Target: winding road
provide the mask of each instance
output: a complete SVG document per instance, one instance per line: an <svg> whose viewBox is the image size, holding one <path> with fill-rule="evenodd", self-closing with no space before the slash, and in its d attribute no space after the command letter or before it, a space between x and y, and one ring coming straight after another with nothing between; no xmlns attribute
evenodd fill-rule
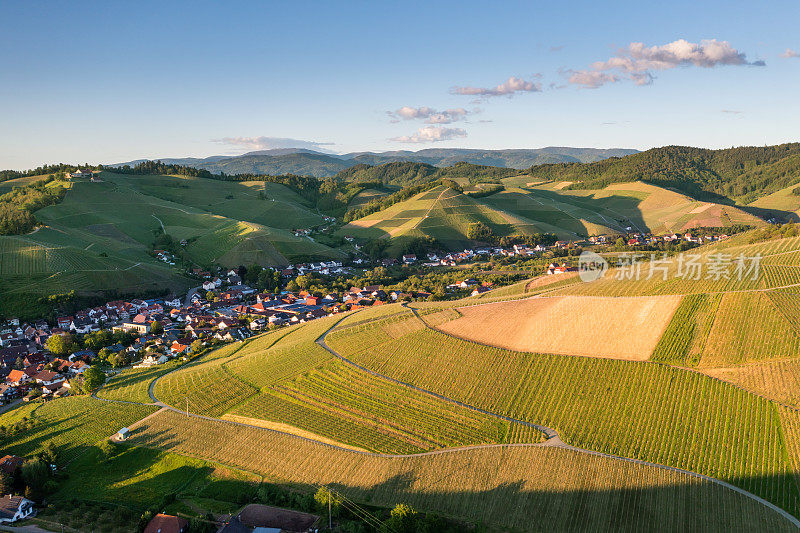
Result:
<svg viewBox="0 0 800 533"><path fill-rule="evenodd" d="M134 428L143 423L149 418L165 410L170 410L187 416L209 421L247 427L280 434L346 452L385 458L420 457L488 448L541 447L553 447L580 453L657 468L698 478L733 491L757 502L776 512L800 530L800 520L783 509L752 493L722 480L694 472L666 465L575 447L564 442L555 429L494 413L382 374L361 366L340 354L329 346L325 340L328 334L339 324L338 320L315 341L335 357L345 363L371 375L438 399L476 412L503 420L535 428L542 432L547 439L543 442L531 444L488 444L449 448L413 454L386 454L353 449L282 431L245 423L206 416L182 410L160 401L154 393L156 383L165 376L183 368L179 367L153 380L149 385L148 392L153 404L162 408L129 426ZM426 327L431 328L419 316L416 309L407 307ZM105 401L118 401L98 398Z"/></svg>

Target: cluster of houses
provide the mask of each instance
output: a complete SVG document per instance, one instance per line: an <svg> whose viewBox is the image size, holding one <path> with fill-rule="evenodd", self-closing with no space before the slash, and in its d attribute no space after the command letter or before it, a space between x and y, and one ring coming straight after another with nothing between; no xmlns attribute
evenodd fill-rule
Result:
<svg viewBox="0 0 800 533"><path fill-rule="evenodd" d="M65 394L64 386L68 376L74 376L83 372L89 366L80 361L70 360L57 360L48 356L44 348L45 342L54 332L44 320L33 323L21 323L17 318L13 318L0 326L0 403L6 403L21 397L34 387L41 388L43 396Z"/></svg>
<svg viewBox="0 0 800 533"><path fill-rule="evenodd" d="M174 255L167 251L158 249L154 249L153 252L158 260L170 265L174 266L176 263L176 259Z"/></svg>
<svg viewBox="0 0 800 533"><path fill-rule="evenodd" d="M663 235L656 235L644 233L630 233L623 238L628 246L650 245L654 246L665 242L670 243L676 243L685 242L697 244L705 244L730 238L727 234L712 234L696 235L691 232L685 232L684 234L670 233ZM587 240L591 244L595 244L600 245L614 242L617 237L602 235L589 237ZM576 241L575 244L580 244Z"/></svg>
<svg viewBox="0 0 800 533"><path fill-rule="evenodd" d="M217 342L232 342L244 340L263 330L305 322L329 315L370 306L431 296L424 292L385 291L381 286L353 287L343 294L332 293L316 297L306 291L274 293L259 292L241 282L237 275L231 272L225 283L218 277L204 282L202 288L213 293L210 300L208 292L192 291L185 301L178 298L116 300L57 318L52 326L42 319L28 324L13 318L0 327L0 401L10 401L26 395L34 386L45 398L69 394L70 380L87 370L98 355L89 350L78 350L63 359L56 357L47 350L47 340L54 335L85 335L103 331L129 333L133 343L127 346L116 344L104 347L100 352L103 357L122 355L137 367L145 367L164 363L172 358L189 356L196 340L203 346ZM458 288L473 288L473 293L479 294L491 288L474 280L465 280Z"/></svg>

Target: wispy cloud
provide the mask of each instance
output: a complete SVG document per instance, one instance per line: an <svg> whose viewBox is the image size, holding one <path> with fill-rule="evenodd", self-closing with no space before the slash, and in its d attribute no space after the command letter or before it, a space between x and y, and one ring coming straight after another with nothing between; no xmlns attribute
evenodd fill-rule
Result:
<svg viewBox="0 0 800 533"><path fill-rule="evenodd" d="M394 137L388 140L404 143L423 143L447 141L459 138L463 138L467 136L467 132L463 129L459 128L450 128L439 126L425 126L417 130L414 134L407 136Z"/></svg>
<svg viewBox="0 0 800 533"><path fill-rule="evenodd" d="M785 58L800 58L800 53L799 53L793 49L789 48L787 48L781 55L780 53L780 57Z"/></svg>
<svg viewBox="0 0 800 533"><path fill-rule="evenodd" d="M652 72L691 66L710 68L723 65L748 66L765 66L764 60L748 61L745 54L732 47L729 42L712 39L693 43L680 39L664 45L648 47L639 42L632 43L607 60L593 63L589 69L563 71L570 83L587 88L596 88L609 83L614 83L626 78L641 86L651 84L655 78Z"/></svg>
<svg viewBox="0 0 800 533"><path fill-rule="evenodd" d="M581 70L581 71L568 70L563 72L567 77L567 81L572 84L580 85L585 88L597 88L607 83L615 82L619 81L619 77L615 75L606 73L605 72Z"/></svg>
<svg viewBox="0 0 800 533"><path fill-rule="evenodd" d="M512 96L518 93L531 92L542 92L542 87L541 83L532 81L527 81L521 78L512 76L504 82L494 87L487 88L468 86L455 86L449 91L453 94L485 97L504 96Z"/></svg>
<svg viewBox="0 0 800 533"><path fill-rule="evenodd" d="M218 139L212 139L213 142L239 147L251 150L263 150L283 148L300 148L327 151L323 147L332 145L335 143L327 142L320 142L286 138L259 136L260 137L225 137Z"/></svg>
<svg viewBox="0 0 800 533"><path fill-rule="evenodd" d="M462 120L471 114L479 113L481 109L476 109L469 111L463 108L457 108L439 111L433 108L427 107L416 107L404 106L392 112L387 112L387 114L394 123L404 120L424 120L429 124L448 124Z"/></svg>
<svg viewBox="0 0 800 533"><path fill-rule="evenodd" d="M564 49L565 46L563 45L559 45L555 46L552 46L549 48L550 52L558 52Z"/></svg>
<svg viewBox="0 0 800 533"><path fill-rule="evenodd" d="M742 114L742 111L730 109L722 109L721 112L727 114L736 114L734 115Z"/></svg>

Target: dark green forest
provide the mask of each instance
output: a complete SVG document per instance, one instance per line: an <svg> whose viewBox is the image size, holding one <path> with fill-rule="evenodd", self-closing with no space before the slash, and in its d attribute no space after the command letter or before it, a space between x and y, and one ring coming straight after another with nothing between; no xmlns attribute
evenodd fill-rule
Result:
<svg viewBox="0 0 800 533"><path fill-rule="evenodd" d="M747 203L800 181L800 142L780 145L760 147L744 147L716 150L677 146L668 146L654 149L620 158L612 158L589 164L572 163L535 166L528 170L531 176L542 179L574 181L570 188L577 189L595 189L619 182L642 181L673 188L700 199L719 199L723 197L742 203Z"/></svg>
<svg viewBox="0 0 800 533"><path fill-rule="evenodd" d="M24 187L18 187L7 193L0 195L0 235L15 235L27 233L35 228L37 224L33 212L46 206L55 204L63 198L65 191L62 186L47 187L47 184L55 180L55 177L51 176Z"/></svg>

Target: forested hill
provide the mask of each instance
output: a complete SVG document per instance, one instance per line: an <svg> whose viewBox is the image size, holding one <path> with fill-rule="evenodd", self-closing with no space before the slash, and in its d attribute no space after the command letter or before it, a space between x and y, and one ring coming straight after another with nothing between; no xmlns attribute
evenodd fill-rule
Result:
<svg viewBox="0 0 800 533"><path fill-rule="evenodd" d="M679 190L696 197L719 195L733 199L741 203L746 203L800 181L800 142L762 147L743 147L715 150L678 146L670 146L653 149L619 158L611 158L589 164L571 163L551 164L531 167L529 172L533 177L564 181L573 181L571 188L589 189L600 188L616 182L645 181Z"/></svg>
<svg viewBox="0 0 800 533"><path fill-rule="evenodd" d="M466 178L473 182L481 182L492 181L519 174L519 170L508 168L479 165L462 162L443 168L424 163L406 162L394 162L375 166L360 164L342 171L336 175L334 179L349 182L380 182L385 185L404 186L416 185L440 179Z"/></svg>

